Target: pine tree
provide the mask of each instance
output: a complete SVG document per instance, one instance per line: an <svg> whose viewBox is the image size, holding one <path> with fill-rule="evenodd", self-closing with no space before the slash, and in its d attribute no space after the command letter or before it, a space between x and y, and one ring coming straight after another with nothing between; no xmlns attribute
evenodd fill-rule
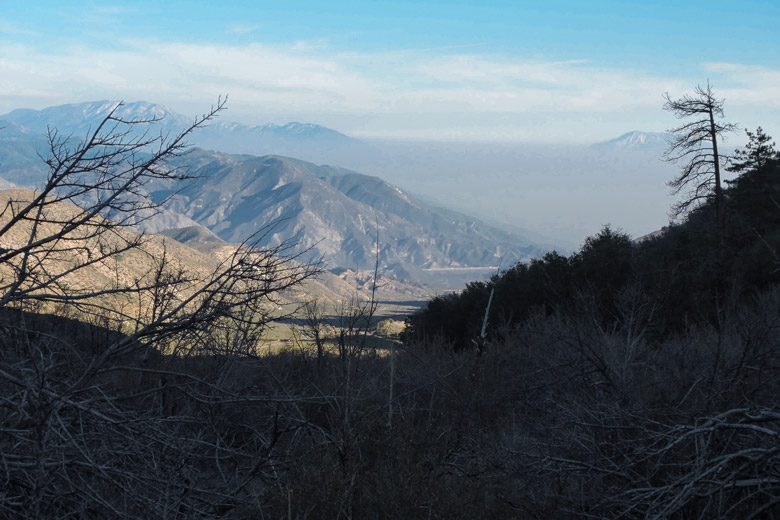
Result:
<svg viewBox="0 0 780 520"><path fill-rule="evenodd" d="M764 133L763 129L759 126L755 133L745 130L749 140L744 150L737 150L729 162L728 171L742 173L750 170L755 171L759 170L764 167L769 160L778 158L778 153L775 149L775 143L770 136Z"/></svg>

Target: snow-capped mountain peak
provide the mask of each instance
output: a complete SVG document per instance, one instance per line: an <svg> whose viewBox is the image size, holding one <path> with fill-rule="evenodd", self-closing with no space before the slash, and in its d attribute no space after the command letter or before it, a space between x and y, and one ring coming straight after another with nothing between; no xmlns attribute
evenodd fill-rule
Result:
<svg viewBox="0 0 780 520"><path fill-rule="evenodd" d="M613 139L594 144L593 146L597 148L603 148L608 147L612 148L635 149L652 149L665 148L668 146L670 135L665 133L653 132L631 131Z"/></svg>

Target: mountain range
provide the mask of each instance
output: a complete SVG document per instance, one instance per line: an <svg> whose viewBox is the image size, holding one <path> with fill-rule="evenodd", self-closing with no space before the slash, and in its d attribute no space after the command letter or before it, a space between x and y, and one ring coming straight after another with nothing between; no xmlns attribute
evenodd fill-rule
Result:
<svg viewBox="0 0 780 520"><path fill-rule="evenodd" d="M449 288L474 277L474 269L489 271L540 255L545 251L519 234L502 230L462 214L432 206L379 178L336 167L315 164L278 154L261 156L195 149L174 161L172 165L187 168L196 180L185 187L161 183L150 185L147 195L156 201L168 200L163 214L144 223L145 230L177 234L174 229L204 227L192 236L202 236L210 232L226 242L237 243L259 234L262 245L293 244L294 251L324 258L331 270L371 270L378 258L380 270L389 277ZM19 109L0 117L0 125L10 129L7 135L0 131L0 177L16 185L35 188L47 171L38 154L46 155L42 132L55 127L60 135L82 136L95 127L116 104L109 101L60 106L39 111ZM254 145L256 150L316 150L338 145L359 146L358 141L318 125L249 126L230 123L216 123L193 135L194 142L229 143L235 139L233 147ZM158 105L140 102L126 104L116 111L120 117L157 120L154 132L174 133L189 126L190 120ZM453 283L451 274L462 273L463 277Z"/></svg>
<svg viewBox="0 0 780 520"><path fill-rule="evenodd" d="M370 153L371 146L333 130L316 124L292 122L282 125L272 124L252 125L216 120L189 135L188 142L194 146L231 153L246 153L256 155L274 154L294 157L313 162L338 162L338 158L349 155ZM120 118L154 120L153 124L138 127L170 135L180 133L192 124L194 118L181 115L162 105L141 101L126 103L105 100L49 107L41 110L18 109L0 116L1 139L24 139L44 136L48 128L56 128L61 135L72 135L79 138L94 130L111 111L115 110L114 115Z"/></svg>

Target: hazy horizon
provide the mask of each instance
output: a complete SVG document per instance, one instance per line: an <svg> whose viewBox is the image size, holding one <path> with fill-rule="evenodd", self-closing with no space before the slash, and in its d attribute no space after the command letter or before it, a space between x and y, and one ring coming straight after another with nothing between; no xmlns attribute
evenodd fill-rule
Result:
<svg viewBox="0 0 780 520"><path fill-rule="evenodd" d="M674 201L665 183L675 175L678 166L662 161L663 147L655 143L634 147L609 146L603 147L581 144L498 143L494 142L363 138L360 146L335 147L326 152L302 148L298 154L263 151L220 149L224 152L285 155L315 163L342 167L382 178L431 204L468 214L484 221L522 234L537 244L564 251L575 251L585 238L607 225L625 232L635 238L655 231L669 223L668 211ZM725 152L742 136L736 135L724 147ZM228 113L221 113L218 122L231 122Z"/></svg>

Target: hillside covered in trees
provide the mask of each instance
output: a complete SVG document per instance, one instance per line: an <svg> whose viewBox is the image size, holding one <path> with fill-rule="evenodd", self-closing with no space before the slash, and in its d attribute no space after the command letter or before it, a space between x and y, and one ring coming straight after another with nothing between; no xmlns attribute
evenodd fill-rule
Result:
<svg viewBox="0 0 780 520"><path fill-rule="evenodd" d="M738 175L723 191L724 234L720 238L713 193L678 223L637 241L608 226L586 240L579 251L567 257L552 252L527 264L518 264L486 281L470 283L461 293L435 297L422 312L407 319L407 341L455 352L470 352L481 376L500 388L496 394L511 441L496 443L496 448L511 459L528 517L542 518L562 509L574 517L657 518L776 518L780 511L780 470L777 440L780 430L779 392L780 344L780 157L760 127L748 144L731 159L729 168Z"/></svg>
<svg viewBox="0 0 780 520"><path fill-rule="evenodd" d="M491 334L495 335L539 314L576 313L587 308L600 325L611 328L624 318L627 294L641 295L644 306L652 310L647 331L660 340L693 325L717 326L736 310L752 304L759 294L773 288L780 278L780 158L760 129L752 137L746 150L738 151L729 169L739 174L724 191L726 206L726 231L723 244L719 244L712 197L694 210L681 222L636 240L609 226L585 240L579 251L567 257L553 251L528 263L518 263L486 282L472 282L463 291L433 298L424 311L409 319L408 333L412 338L443 341L458 349L468 348L471 340L479 336L490 294L494 293L489 315Z"/></svg>

